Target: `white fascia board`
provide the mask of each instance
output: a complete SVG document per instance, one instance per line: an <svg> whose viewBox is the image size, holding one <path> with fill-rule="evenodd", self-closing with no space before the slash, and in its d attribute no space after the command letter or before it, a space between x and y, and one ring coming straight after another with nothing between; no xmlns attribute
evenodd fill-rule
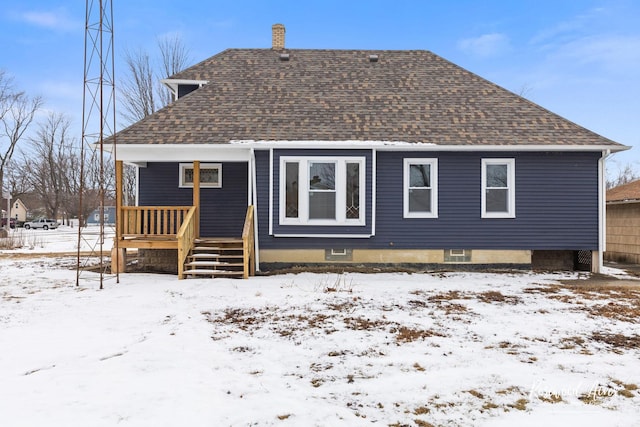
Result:
<svg viewBox="0 0 640 427"><path fill-rule="evenodd" d="M323 140L315 141L266 141L244 140L231 140L228 145L250 147L256 149L266 149L270 148L283 149L373 149L380 151L462 151L466 152L473 151L594 151L601 152L607 150L614 152L629 150L630 146L580 145L563 145L559 144L553 145L538 144L526 145L442 145L431 143L421 143L397 141L327 141Z"/></svg>
<svg viewBox="0 0 640 427"><path fill-rule="evenodd" d="M634 199L629 199L629 200L609 201L605 202L607 206L612 205L623 205L636 204L640 204L640 200Z"/></svg>
<svg viewBox="0 0 640 427"><path fill-rule="evenodd" d="M191 162L195 160L206 161L249 161L251 157L251 151L249 147L243 146L243 147L219 144L125 144L117 146L117 160L122 160L126 162Z"/></svg>
<svg viewBox="0 0 640 427"><path fill-rule="evenodd" d="M160 82L169 88L175 96L177 93L179 85L197 85L201 86L210 83L206 80L199 80L177 79L161 79Z"/></svg>

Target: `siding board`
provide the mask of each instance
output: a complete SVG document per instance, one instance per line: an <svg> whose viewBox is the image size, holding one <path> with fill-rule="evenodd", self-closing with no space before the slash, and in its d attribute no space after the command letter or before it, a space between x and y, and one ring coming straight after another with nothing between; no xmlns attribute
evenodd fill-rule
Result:
<svg viewBox="0 0 640 427"><path fill-rule="evenodd" d="M247 208L248 175L248 164L243 162L227 162L222 164L222 188L201 188L201 210L200 235L206 237L240 237ZM179 188L179 163L169 162L149 162L146 168L140 168L140 181L139 202L141 206L188 205L192 205L193 199L193 192L191 188Z"/></svg>
<svg viewBox="0 0 640 427"><path fill-rule="evenodd" d="M530 152L515 153L477 152L394 152L378 151L377 156L376 236L367 239L329 238L277 238L268 235L268 151L256 153L259 180L260 224L260 248L297 248L444 249L598 250L598 165L599 153L579 152L562 153ZM403 218L403 158L438 158L439 206L438 218ZM481 218L481 158L516 158L516 218ZM283 231L278 225L278 177L279 157L274 155L274 230ZM334 233L337 227L293 227L299 232ZM367 229L371 224L371 180L367 175ZM287 151L285 155L319 155L301 151ZM334 151L333 155L350 155L358 151ZM367 171L371 166L370 153L367 157Z"/></svg>

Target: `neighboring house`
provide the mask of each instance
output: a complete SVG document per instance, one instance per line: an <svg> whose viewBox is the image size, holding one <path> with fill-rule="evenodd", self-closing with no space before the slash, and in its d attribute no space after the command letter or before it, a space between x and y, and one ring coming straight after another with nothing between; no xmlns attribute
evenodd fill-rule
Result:
<svg viewBox="0 0 640 427"><path fill-rule="evenodd" d="M19 199L17 199L12 202L11 209L11 215L10 213L11 218L15 218L19 223L25 222L27 218L27 214L28 210L24 203Z"/></svg>
<svg viewBox="0 0 640 427"><path fill-rule="evenodd" d="M606 221L607 225L606 236L606 246L605 259L611 261L640 263L640 179L608 190L606 194Z"/></svg>
<svg viewBox="0 0 640 427"><path fill-rule="evenodd" d="M104 207L104 213L103 211L104 219L103 225L115 225L116 221L116 210L115 206ZM100 225L100 208L97 208L88 215L87 220L87 225Z"/></svg>
<svg viewBox="0 0 640 427"><path fill-rule="evenodd" d="M138 166L140 207L121 207L117 239L118 248L140 248L146 252L140 264L158 267L162 256L182 278L186 275L232 275L237 267L247 277L255 260L260 270L283 267L352 264L373 267L455 268L459 263L467 267L522 267L571 268L578 253L598 272L602 258L604 231L604 166L607 155L628 148L579 126L428 51L284 49L284 26L273 26L273 49L228 49L164 81L174 91L175 102L117 134L117 206L122 206L122 162Z"/></svg>

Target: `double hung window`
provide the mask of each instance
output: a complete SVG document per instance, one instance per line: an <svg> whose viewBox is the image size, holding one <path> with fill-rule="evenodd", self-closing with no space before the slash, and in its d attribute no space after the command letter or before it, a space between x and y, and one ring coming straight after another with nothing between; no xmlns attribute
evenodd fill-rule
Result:
<svg viewBox="0 0 640 427"><path fill-rule="evenodd" d="M404 161L404 218L437 218L438 214L438 198L437 191L438 187L437 180L438 175L437 170L437 159L429 159L407 158Z"/></svg>
<svg viewBox="0 0 640 427"><path fill-rule="evenodd" d="M482 218L515 218L515 159L482 159Z"/></svg>

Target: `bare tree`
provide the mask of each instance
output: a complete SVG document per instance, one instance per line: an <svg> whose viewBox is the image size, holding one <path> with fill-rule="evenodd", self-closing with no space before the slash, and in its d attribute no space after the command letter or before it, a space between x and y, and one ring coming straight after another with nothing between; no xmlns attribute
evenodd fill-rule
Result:
<svg viewBox="0 0 640 427"><path fill-rule="evenodd" d="M80 150L77 139L70 135L71 122L66 115L59 113L50 113L44 121L40 123L35 136L30 139L30 150L24 154L14 181L17 188L25 188L37 201L37 208L48 217L61 218L68 223L71 217L87 218L89 213L98 207L100 202L100 172L99 151L95 149ZM113 188L113 168L106 165L104 169L104 187ZM80 212L79 195L83 190L83 201L82 212ZM22 176L23 182L18 180L18 176ZM108 203L112 203L112 199L107 198ZM107 157L106 162L112 161Z"/></svg>
<svg viewBox="0 0 640 427"><path fill-rule="evenodd" d="M189 60L189 52L184 45L180 37L176 36L170 37L169 36L158 40L158 46L161 57L161 66L160 68L161 78L167 78L185 69ZM158 80L158 90L159 96L162 106L166 106L173 101L170 91Z"/></svg>
<svg viewBox="0 0 640 427"><path fill-rule="evenodd" d="M135 52L125 51L125 61L127 66L128 76L122 83L120 87L121 103L125 111L120 114L129 124L138 121L156 111L157 106L154 73L150 64L150 59L148 54L141 50Z"/></svg>
<svg viewBox="0 0 640 427"><path fill-rule="evenodd" d="M35 137L31 139L31 150L25 158L25 172L29 177L30 183L42 206L47 217L57 218L60 211L69 195L70 179L69 175L77 166L72 163L73 151L73 142L69 135L70 121L62 114L50 113L46 121L40 124Z"/></svg>
<svg viewBox="0 0 640 427"><path fill-rule="evenodd" d="M640 175L629 162L617 170L617 175L608 177L606 184L607 188L608 189L612 188L629 183L638 179L640 179Z"/></svg>
<svg viewBox="0 0 640 427"><path fill-rule="evenodd" d="M178 36L162 38L158 40L159 60L153 61L150 54L142 49L124 52L127 72L120 85L120 97L123 109L121 115L129 124L140 120L172 102L172 98L168 89L161 84L160 80L171 76L183 70L189 59L189 53L182 41Z"/></svg>
<svg viewBox="0 0 640 427"><path fill-rule="evenodd" d="M18 91L14 88L13 81L4 71L0 70L0 189L4 189L4 177L5 171L14 154L16 147L21 140L32 123L36 113L42 105L42 99L38 97L31 98L23 92Z"/></svg>
<svg viewBox="0 0 640 427"><path fill-rule="evenodd" d="M121 115L128 124L136 122L152 114L159 109L173 102L172 93L162 84L160 80L171 76L183 70L188 63L190 54L179 36L168 36L157 40L157 44L160 56L154 67L149 53L141 49L125 52L125 60L127 67L127 75L120 85ZM137 186L137 180L136 167L129 165L125 165L123 173L123 195L125 205L131 205L135 203L135 190Z"/></svg>

